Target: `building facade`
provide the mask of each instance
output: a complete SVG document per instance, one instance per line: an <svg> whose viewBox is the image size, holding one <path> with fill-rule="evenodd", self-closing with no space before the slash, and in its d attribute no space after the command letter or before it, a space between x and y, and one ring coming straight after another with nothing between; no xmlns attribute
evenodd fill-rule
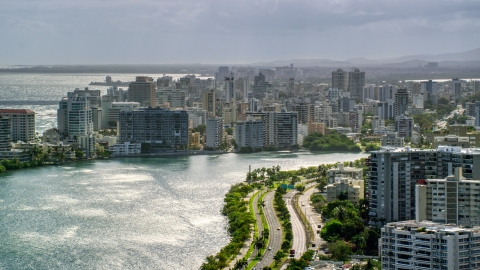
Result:
<svg viewBox="0 0 480 270"><path fill-rule="evenodd" d="M266 112L264 120L264 145L267 147L271 147L279 149L284 148L289 148L296 145L298 140L298 119L297 121L298 116L297 112Z"/></svg>
<svg viewBox="0 0 480 270"><path fill-rule="evenodd" d="M480 228L467 229L453 225L422 221L409 220L405 221L389 223L381 229L381 238L379 242L381 254L382 269L409 270L429 270L433 269L446 270L475 269L480 269Z"/></svg>
<svg viewBox="0 0 480 270"><path fill-rule="evenodd" d="M134 143L142 143L142 153L155 153L177 149L186 149L188 146L188 115L187 111L181 110L173 110L158 107L154 108L141 108L136 111L121 111L119 115L119 143L123 143L127 142Z"/></svg>
<svg viewBox="0 0 480 270"><path fill-rule="evenodd" d="M206 124L206 147L214 149L218 149L223 141L223 132L224 132L223 128L224 124L223 122L223 118L219 117L214 117L216 118L208 118Z"/></svg>
<svg viewBox="0 0 480 270"><path fill-rule="evenodd" d="M236 129L236 143L240 149L244 147L249 147L253 149L260 149L264 147L263 137L264 125L263 121L259 120L246 120L248 121L237 122Z"/></svg>
<svg viewBox="0 0 480 270"><path fill-rule="evenodd" d="M154 107L157 105L156 98L156 83L150 78L146 76L137 76L136 81L129 84L128 95L128 102L136 102L140 103L140 106L145 107Z"/></svg>
<svg viewBox="0 0 480 270"><path fill-rule="evenodd" d="M11 121L11 137L12 141L17 142L15 141L31 142L35 141L36 137L35 122L35 112L31 110L21 109L0 109L0 116L10 117Z"/></svg>

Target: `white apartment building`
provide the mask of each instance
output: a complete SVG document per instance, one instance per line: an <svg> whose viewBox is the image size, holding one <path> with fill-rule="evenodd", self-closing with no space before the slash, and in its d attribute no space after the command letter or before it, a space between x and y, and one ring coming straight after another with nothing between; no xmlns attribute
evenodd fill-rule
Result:
<svg viewBox="0 0 480 270"><path fill-rule="evenodd" d="M471 229L462 228L455 225L437 223L426 221L420 221L411 220L389 223L381 229L381 238L379 242L382 269L409 270L445 270L476 269L480 269L480 227L476 227Z"/></svg>
<svg viewBox="0 0 480 270"><path fill-rule="evenodd" d="M400 115L395 118L395 132L397 132L400 137L405 138L412 138L414 123L414 121L412 117L408 117L404 115Z"/></svg>
<svg viewBox="0 0 480 270"><path fill-rule="evenodd" d="M348 200L353 203L358 203L360 199L364 199L364 181L362 178L361 180L343 177L335 177L334 183L328 184L326 187L327 199L326 197L327 202L331 202L337 199L340 194L344 193L348 196Z"/></svg>
<svg viewBox="0 0 480 270"><path fill-rule="evenodd" d="M0 115L0 151L10 151L12 147L11 142L12 142L11 137L11 120L9 117L3 116Z"/></svg>
<svg viewBox="0 0 480 270"><path fill-rule="evenodd" d="M118 143L109 147L109 150L113 156L131 155L140 154L141 152L141 143L135 143L126 142L122 143Z"/></svg>
<svg viewBox="0 0 480 270"><path fill-rule="evenodd" d="M457 167L454 174L444 179L428 179L419 182L416 186L416 214L418 220L432 220L430 221L446 224L454 224L469 227L480 225L480 202L478 199L480 192L480 180L467 180L462 177L462 168Z"/></svg>
<svg viewBox="0 0 480 270"><path fill-rule="evenodd" d="M186 106L186 90L180 89L166 88L156 89L156 96L157 104L171 108L185 108Z"/></svg>
<svg viewBox="0 0 480 270"><path fill-rule="evenodd" d="M331 184L335 183L335 178L340 177L350 178L356 180L363 180L363 169L359 168L351 167L345 167L343 163L338 163L336 168L332 168L328 170L327 175L328 179L328 183Z"/></svg>
<svg viewBox="0 0 480 270"><path fill-rule="evenodd" d="M35 128L35 112L31 110L23 109L0 109L0 116L10 117L11 123L11 140L14 142L21 141L26 142L30 142L35 141L36 137Z"/></svg>

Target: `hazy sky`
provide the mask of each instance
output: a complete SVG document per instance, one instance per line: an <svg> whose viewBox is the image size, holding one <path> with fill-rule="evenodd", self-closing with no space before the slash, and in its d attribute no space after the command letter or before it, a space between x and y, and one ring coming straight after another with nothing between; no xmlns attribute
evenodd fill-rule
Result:
<svg viewBox="0 0 480 270"><path fill-rule="evenodd" d="M420 0L262 0L173 0L169 1L159 0L0 0L0 64L131 64L198 63L242 63L299 58L323 58L343 60L353 57L382 58L411 54L460 52L480 47L480 1Z"/></svg>

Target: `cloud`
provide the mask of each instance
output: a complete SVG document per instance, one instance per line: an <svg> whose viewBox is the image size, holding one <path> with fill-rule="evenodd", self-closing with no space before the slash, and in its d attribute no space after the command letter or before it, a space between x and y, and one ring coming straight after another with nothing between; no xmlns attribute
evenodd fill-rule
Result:
<svg viewBox="0 0 480 270"><path fill-rule="evenodd" d="M10 37L0 45L0 51L9 53L1 56L7 63L69 63L158 63L193 62L218 63L235 61L246 62L302 57L343 59L358 56L375 58L428 52L439 53L472 49L480 45L480 35L473 35L480 27L480 1L446 1L426 0L422 1L340 0L185 0L172 1L139 0L67 1L55 0L3 0L0 12L0 35Z"/></svg>

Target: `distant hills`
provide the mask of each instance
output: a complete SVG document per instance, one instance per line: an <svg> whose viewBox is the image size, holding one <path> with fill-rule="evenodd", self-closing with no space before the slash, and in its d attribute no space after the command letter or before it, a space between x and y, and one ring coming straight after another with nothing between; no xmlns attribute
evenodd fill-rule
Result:
<svg viewBox="0 0 480 270"><path fill-rule="evenodd" d="M251 66L268 66L272 67L287 66L293 63L295 66L306 67L304 66L335 67L350 67L355 66L359 67L366 66L389 67L405 68L423 66L430 62L439 62L439 66L480 66L480 47L475 49L464 52L456 53L436 54L428 54L410 55L393 58L373 59L369 59L361 57L351 58L344 61L340 61L328 59L302 59L280 60L266 62L252 63Z"/></svg>

